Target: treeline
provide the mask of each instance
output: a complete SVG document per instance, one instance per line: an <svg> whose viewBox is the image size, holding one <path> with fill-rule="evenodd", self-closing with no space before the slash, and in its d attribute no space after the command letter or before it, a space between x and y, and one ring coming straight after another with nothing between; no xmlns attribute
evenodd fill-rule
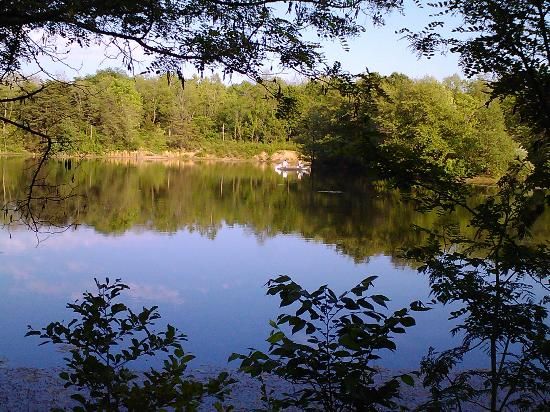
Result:
<svg viewBox="0 0 550 412"><path fill-rule="evenodd" d="M345 84L328 81L287 84L280 80L266 81L262 84L243 83L226 86L219 77L189 79L184 83L168 77L130 77L118 71L106 70L78 80L73 84L49 81L41 92L22 102L5 102L0 109L5 117L56 138L56 146L72 152L97 154L120 150L195 150L213 143L235 147L236 142L293 147L296 143L317 162L364 166L373 161L373 153L379 149L388 154L405 150L411 151L454 172L499 175L510 161L522 152L515 140L526 131L515 126L511 102L489 101L483 82L463 80L456 76L440 82L430 78L416 80L397 74L386 77L373 74L354 81L354 93L346 93ZM37 139L4 122L0 151L39 151L40 147ZM3 87L0 93L4 97L17 93L13 88ZM27 91L37 88L39 84L26 84Z"/></svg>

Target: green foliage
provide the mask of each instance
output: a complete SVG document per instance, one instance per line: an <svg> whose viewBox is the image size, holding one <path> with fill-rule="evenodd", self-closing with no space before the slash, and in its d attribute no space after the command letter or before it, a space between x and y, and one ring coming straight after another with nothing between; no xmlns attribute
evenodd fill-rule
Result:
<svg viewBox="0 0 550 412"><path fill-rule="evenodd" d="M98 135L97 139L102 142L105 146L120 150L134 150L140 148L139 131L142 115L142 99L135 87L135 83L128 77L119 73L111 71L103 71L90 78L83 85L90 85L91 89L87 90L88 96L87 106L83 111L83 116L92 116L91 127L96 127Z"/></svg>
<svg viewBox="0 0 550 412"><path fill-rule="evenodd" d="M376 125L382 133L380 147L389 154L403 150L414 151L423 162L432 162L454 174L465 176L474 174L501 175L516 155L517 146L506 132L504 117L497 103L488 104L488 97L479 88L480 82L448 81L447 85L431 79L414 81L398 76L390 76L383 85L384 93L377 103Z"/></svg>
<svg viewBox="0 0 550 412"><path fill-rule="evenodd" d="M411 192L422 210L438 210L443 214L459 208L469 213L469 226L474 230L468 234L449 222L437 229L425 230L430 236L425 244L408 250L406 257L420 263L419 271L428 274L433 296L444 305L452 304L451 319L458 323L450 332L462 338L462 345L439 353L432 349L421 365L425 385L431 389L432 399L422 407L440 409L463 408L467 405L480 404L492 411L521 406L530 410L543 410L549 406L550 392L548 369L550 363L548 315L546 306L548 299L550 272L550 253L547 242L539 243L529 239L533 225L544 209L544 190L534 187L528 176L533 171L525 161L514 164L500 180L496 191L475 204L467 201L470 189L443 169L430 167L414 158L408 162L402 161L394 165L395 181L404 186L412 185L423 189ZM488 355L487 363L476 368L463 371L458 370L462 361L481 347ZM402 170L404 179L400 179L397 170Z"/></svg>
<svg viewBox="0 0 550 412"><path fill-rule="evenodd" d="M350 114L353 110L352 104L334 87L326 88L324 84L312 83L305 86L302 91L302 112L297 131L297 140L304 144L304 148L314 161L321 163L332 163L340 161L347 163L361 163L364 159L360 158L360 154L349 149L356 144L356 136L352 133L353 123Z"/></svg>
<svg viewBox="0 0 550 412"><path fill-rule="evenodd" d="M451 0L440 2L426 2L426 5L434 9L433 20L420 32L414 33L404 29L413 47L421 54L432 56L438 50L450 51L458 54L466 76L482 76L487 77L492 98L507 99L513 102L514 107L513 112L524 126L529 128L532 133L527 145L531 162L536 165L537 171L532 178L542 181L547 180L549 175L550 135L550 52L549 44L550 32L550 5L547 1L535 0L500 1L486 0L473 2L468 0ZM444 16L457 17L446 20ZM456 28L456 20L461 21ZM425 2L417 1L420 5Z"/></svg>
<svg viewBox="0 0 550 412"><path fill-rule="evenodd" d="M439 82L433 79L412 80L403 75L395 74L384 78L376 74L366 74L355 78L342 78L332 79L325 84L310 84L300 89L301 113L296 140L301 142L312 157L321 162L338 163L366 167L378 161L382 151L389 157L403 157L400 152L414 153L423 162L430 162L458 176L485 175L500 176L517 155L519 146L508 133L503 111L498 102L491 102L481 81L465 81L455 77Z"/></svg>
<svg viewBox="0 0 550 412"><path fill-rule="evenodd" d="M288 140L286 120L279 118L277 100L268 97L269 93L263 86L246 83L229 86L224 85L218 77L200 79L196 77L187 81L184 88L166 76L158 77L129 77L117 71L105 70L79 80L73 85L51 81L45 83L44 89L33 98L17 105L12 102L3 103L7 118L27 125L35 130L41 130L53 138L55 151L62 150L66 153L90 153L99 154L112 151L146 150L158 153L167 150L188 150L207 149L210 141L217 152L208 154L226 154L237 157L251 157L260 153L263 149L262 145L282 146ZM3 122L2 134L5 151L27 150L31 152L41 151L40 143L29 134ZM244 153L240 154L235 142L244 143L241 148ZM255 153L249 153L252 147L249 143L257 145ZM29 87L37 89L39 85L30 82ZM290 141L284 148L295 147ZM6 89L5 93L11 97L10 90Z"/></svg>
<svg viewBox="0 0 550 412"><path fill-rule="evenodd" d="M164 408L189 411L196 410L205 396L214 396L219 399L217 406L218 410L225 410L220 402L228 392L228 386L234 382L225 372L205 383L184 376L188 364L195 356L184 352L182 344L187 338L172 326L168 325L165 331L156 333L151 328L160 317L156 306L145 308L138 314L119 301L120 294L129 287L118 280L112 282L107 278L103 283L96 279L97 293L85 292L81 300L66 306L78 316L67 323L53 322L40 330L35 330L29 326L26 336L38 336L44 341L40 344L50 343L70 346L70 357L65 358L67 370L60 373L60 378L66 382L65 387L75 387L78 391L71 397L82 406L75 406L74 411L158 410ZM160 353L168 354L161 370L150 369L141 376L129 368L134 360L149 356L156 356Z"/></svg>
<svg viewBox="0 0 550 412"><path fill-rule="evenodd" d="M77 81L77 87L55 82L47 82L44 90L22 105L4 104L8 118L30 125L33 129L45 131L55 137L55 149L80 153L102 153L120 150L145 150L158 153L167 150L185 150L210 155L250 158L264 151L270 153L277 149L300 149L319 163L364 167L372 165L380 148L390 155L404 151L414 152L421 158L461 175L482 174L500 176L519 151L519 145L512 140L511 134L525 144L529 132L518 128L509 104L489 103L485 87L481 81L465 81L454 77L441 82L429 79L414 81L402 75L383 77L377 74L365 74L357 77L327 78L314 82L290 85L279 79L252 84L245 82L227 87L219 77L189 79L183 86L169 77L129 77L117 71L107 70ZM19 150L23 147L35 153L41 149L40 142L4 123L3 135L6 150Z"/></svg>
<svg viewBox="0 0 550 412"><path fill-rule="evenodd" d="M297 150L300 148L292 142L258 143L254 142L227 141L200 139L196 139L186 143L183 148L190 151L196 152L195 156L207 158L213 156L217 158L252 159L264 152L270 155L279 150Z"/></svg>
<svg viewBox="0 0 550 412"><path fill-rule="evenodd" d="M393 340L393 334L405 333L405 328L415 325L415 321L407 308L398 310L389 316L379 312L380 308L386 308L387 297L379 294L366 295L376 276L368 277L349 291L338 296L325 285L312 292L307 291L286 276L281 276L268 282L268 295L279 295L281 307L292 306L297 309L291 314L282 314L270 323L273 328L267 341L270 345L267 353L252 349L248 355L232 354L229 361L241 359L240 370L262 380L262 373L274 374L298 386L295 394L279 394L269 393L263 384L263 399L273 411L295 406L305 410L339 411L343 410L374 411L381 407L395 407L401 381L409 385L414 384L410 375L397 376L382 382L375 380L380 372L373 364L385 350L393 351L397 348ZM420 302L413 302L409 308L413 311L429 310Z"/></svg>

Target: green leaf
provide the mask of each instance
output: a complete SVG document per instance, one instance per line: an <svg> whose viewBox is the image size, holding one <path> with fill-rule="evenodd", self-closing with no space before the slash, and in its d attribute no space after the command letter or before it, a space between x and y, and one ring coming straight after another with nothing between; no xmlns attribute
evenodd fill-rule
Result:
<svg viewBox="0 0 550 412"><path fill-rule="evenodd" d="M414 380L411 376L407 374L404 374L400 376L400 378L402 381L404 383L410 386L414 386L415 384Z"/></svg>
<svg viewBox="0 0 550 412"><path fill-rule="evenodd" d="M416 323L415 319L411 317L405 317L400 320L400 322L401 324L406 327L411 327L415 325Z"/></svg>
<svg viewBox="0 0 550 412"><path fill-rule="evenodd" d="M242 355L237 353L233 353L229 356L228 361L229 362L231 362L242 358Z"/></svg>
<svg viewBox="0 0 550 412"><path fill-rule="evenodd" d="M273 344L280 341L281 340L285 337L284 333L280 331L277 332L269 336L266 340L268 343Z"/></svg>

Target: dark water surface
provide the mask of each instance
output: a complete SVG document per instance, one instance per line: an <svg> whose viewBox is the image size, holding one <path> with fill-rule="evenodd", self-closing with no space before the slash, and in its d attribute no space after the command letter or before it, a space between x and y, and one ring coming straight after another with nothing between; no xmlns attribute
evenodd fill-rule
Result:
<svg viewBox="0 0 550 412"><path fill-rule="evenodd" d="M270 278L283 274L291 275L295 281L311 289L326 283L339 292L352 287L368 275L379 275L375 290L392 298L391 309L397 309L414 300L427 300L429 292L426 280L397 255L402 248L423 242L423 235L410 226L435 227L441 218L434 214L419 214L395 192L384 190L381 183L358 178L278 176L271 168L245 164L197 164L178 162L172 164L86 161L76 162L51 161L44 172L42 183L55 187L66 200L30 204L40 220L51 225L40 230L61 233L37 235L23 226L11 225L0 230L0 356L8 359L8 365L44 367L61 364L63 354L49 346L38 347L37 338L23 338L28 324L38 328L54 320L71 319L64 304L77 298L86 289L93 290L93 277L118 277L131 286L127 301L133 307L158 305L163 321L175 325L190 337L185 347L197 355L196 364L224 365L231 352L245 352L249 346L264 348L269 329L268 322L278 314L278 299L265 296L264 284ZM429 346L445 349L451 345L446 308L416 315L418 325L397 338L398 352L386 356L383 363L389 367L415 368ZM1 203L24 198L32 171L30 161L19 158L0 159L2 178ZM535 236L547 236L543 222L534 229ZM467 231L465 217L459 215L453 218ZM33 195L39 196L52 188L38 187ZM76 229L63 230L68 224L77 224Z"/></svg>

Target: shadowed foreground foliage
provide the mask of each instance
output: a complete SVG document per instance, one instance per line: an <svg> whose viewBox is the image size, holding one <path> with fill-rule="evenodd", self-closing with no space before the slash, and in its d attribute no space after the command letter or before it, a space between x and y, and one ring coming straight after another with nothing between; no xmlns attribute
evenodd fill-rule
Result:
<svg viewBox="0 0 550 412"><path fill-rule="evenodd" d="M225 372L207 382L200 382L184 375L188 364L195 357L183 351L182 343L188 339L170 324L164 332L156 332L151 328L160 317L156 306L145 308L139 313L135 313L119 300L120 293L130 288L119 280L112 282L107 278L103 283L96 279L97 293L85 292L81 300L66 305L77 317L67 323L53 322L38 331L29 326L26 336L38 336L43 340L42 344L68 345L70 356L66 358L66 369L59 377L66 382L65 388L74 387L78 391L71 397L81 405L74 408L75 411L159 410L165 408L173 408L180 411L196 411L205 396L212 396L220 400L215 404L218 411L226 410L221 403L228 392L228 386L234 382ZM166 357L161 370L152 369L140 375L131 369L132 362L140 358L158 356L165 353Z"/></svg>
<svg viewBox="0 0 550 412"><path fill-rule="evenodd" d="M268 282L267 294L279 296L281 307L291 306L297 309L290 314L283 313L270 323L273 328L267 341L270 345L267 354L253 349L248 355L233 354L228 360L241 360L240 370L263 381L263 374L274 374L297 386L296 393L270 393L263 384L263 399L269 410L279 410L294 406L306 411L324 410L328 412L343 411L376 411L380 407L396 408L399 395L400 381L413 386L413 378L405 374L381 382L380 372L375 363L397 347L393 341L394 334L405 333L405 329L416 324L409 312L430 310L419 301L411 303L410 309L404 308L388 315L380 311L381 307L386 308L387 297L379 294L365 294L372 286L376 276L369 277L350 290L338 296L325 284L311 293L285 276L281 276Z"/></svg>
<svg viewBox="0 0 550 412"><path fill-rule="evenodd" d="M548 306L550 295L550 252L547 240L533 241L531 231L534 223L544 210L546 188L535 187L530 177L534 170L526 161L517 161L499 181L495 192L487 196L476 206L467 202L471 188L441 169L427 167L415 158L404 159L397 163L387 165L394 176L404 173L409 178L394 181L403 188L418 187L410 196L422 211L437 211L445 216L458 208L466 211L469 226L475 230L463 232L452 221L437 228L424 228L429 237L424 244L407 250L406 257L420 264L419 271L428 275L432 294L442 305L453 305L450 320L456 323L450 332L461 338L463 343L457 347L441 351L431 348L421 367L425 386L431 390L432 398L424 407L436 410L465 410L470 405L481 405L488 410L497 411L519 408L526 410L547 410L550 405L550 391L548 369L550 362L550 329L548 325ZM472 352L486 352L486 364L474 369L461 370L461 364Z"/></svg>

